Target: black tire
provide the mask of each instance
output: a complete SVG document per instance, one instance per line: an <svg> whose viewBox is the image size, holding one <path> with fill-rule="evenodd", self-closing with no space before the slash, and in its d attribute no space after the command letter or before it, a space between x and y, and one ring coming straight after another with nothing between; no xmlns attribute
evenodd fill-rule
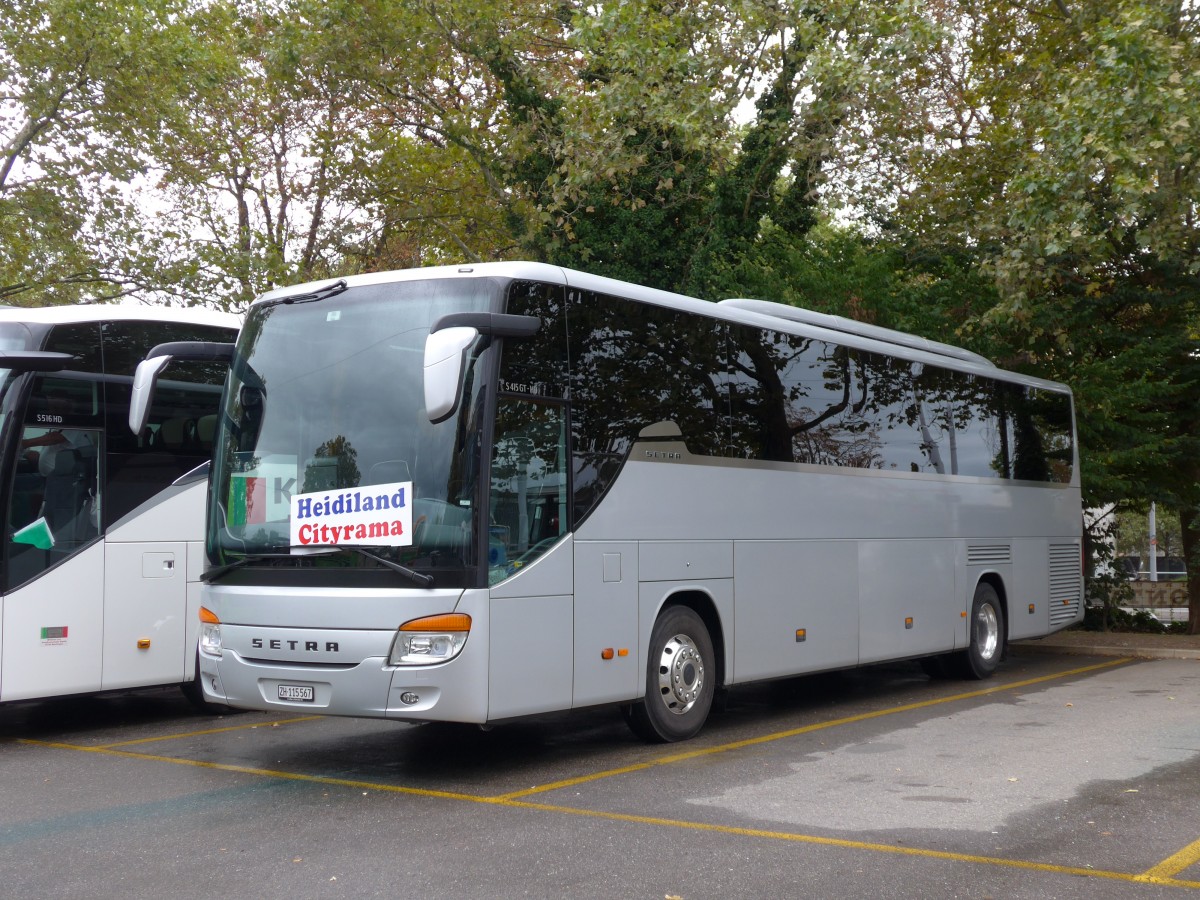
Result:
<svg viewBox="0 0 1200 900"><path fill-rule="evenodd" d="M647 659L646 691L644 700L629 707L627 721L634 733L648 742L671 742L689 739L701 730L711 709L717 681L716 660L710 635L701 617L689 607L672 605L661 612L652 632Z"/></svg>
<svg viewBox="0 0 1200 900"><path fill-rule="evenodd" d="M967 679L980 680L990 677L996 670L1002 658L1005 644L1005 625L1004 612L995 588L986 582L981 582L976 588L968 621L969 635L969 647L957 656L957 666L960 676Z"/></svg>

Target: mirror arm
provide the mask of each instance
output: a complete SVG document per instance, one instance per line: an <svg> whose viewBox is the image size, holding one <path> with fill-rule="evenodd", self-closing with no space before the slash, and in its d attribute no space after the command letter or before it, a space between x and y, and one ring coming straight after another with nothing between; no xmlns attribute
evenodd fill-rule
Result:
<svg viewBox="0 0 1200 900"><path fill-rule="evenodd" d="M431 334L450 328L473 328L478 334L499 337L525 338L533 336L541 328L541 320L533 316L481 312L452 313L444 316L435 322L430 331Z"/></svg>

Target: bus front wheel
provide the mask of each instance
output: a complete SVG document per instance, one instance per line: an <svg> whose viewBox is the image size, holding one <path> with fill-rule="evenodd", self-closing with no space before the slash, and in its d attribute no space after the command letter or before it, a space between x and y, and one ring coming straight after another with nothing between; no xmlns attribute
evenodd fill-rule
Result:
<svg viewBox="0 0 1200 900"><path fill-rule="evenodd" d="M686 606L670 606L661 613L653 628L647 659L645 699L628 710L627 721L636 735L650 742L672 742L690 739L703 727L712 705L717 677L712 641L703 620L696 612Z"/></svg>
<svg viewBox="0 0 1200 900"><path fill-rule="evenodd" d="M963 678L982 679L990 677L998 666L1003 653L1005 632L1004 615L998 593L990 583L982 582L976 587L969 620L969 646L958 659L960 672Z"/></svg>

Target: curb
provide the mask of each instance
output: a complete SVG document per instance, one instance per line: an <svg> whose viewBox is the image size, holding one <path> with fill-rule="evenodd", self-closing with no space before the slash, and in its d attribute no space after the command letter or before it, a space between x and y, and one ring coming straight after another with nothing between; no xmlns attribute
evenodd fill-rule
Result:
<svg viewBox="0 0 1200 900"><path fill-rule="evenodd" d="M1056 643L1046 640L1029 642L1017 642L1009 644L1009 652L1016 654L1057 654L1126 657L1133 657L1145 659L1193 659L1200 660L1200 648L1152 647L1144 646L1132 647L1108 645L1091 645Z"/></svg>

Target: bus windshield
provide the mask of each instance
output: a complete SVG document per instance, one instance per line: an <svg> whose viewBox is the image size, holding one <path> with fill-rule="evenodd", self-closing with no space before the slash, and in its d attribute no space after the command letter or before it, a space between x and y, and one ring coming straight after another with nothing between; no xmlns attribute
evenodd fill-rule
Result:
<svg viewBox="0 0 1200 900"><path fill-rule="evenodd" d="M214 494L209 513L209 559L216 565L328 566L380 569L373 556L434 576L436 586L462 586L475 577L475 525L480 405L477 357L488 345L483 338L468 352L459 408L449 419L431 425L424 407L423 380L424 346L432 324L449 313L498 310L504 283L490 279L408 281L358 286L337 294L308 294L257 304L249 313L233 360L214 452ZM361 547L370 553L339 553L337 547Z"/></svg>

